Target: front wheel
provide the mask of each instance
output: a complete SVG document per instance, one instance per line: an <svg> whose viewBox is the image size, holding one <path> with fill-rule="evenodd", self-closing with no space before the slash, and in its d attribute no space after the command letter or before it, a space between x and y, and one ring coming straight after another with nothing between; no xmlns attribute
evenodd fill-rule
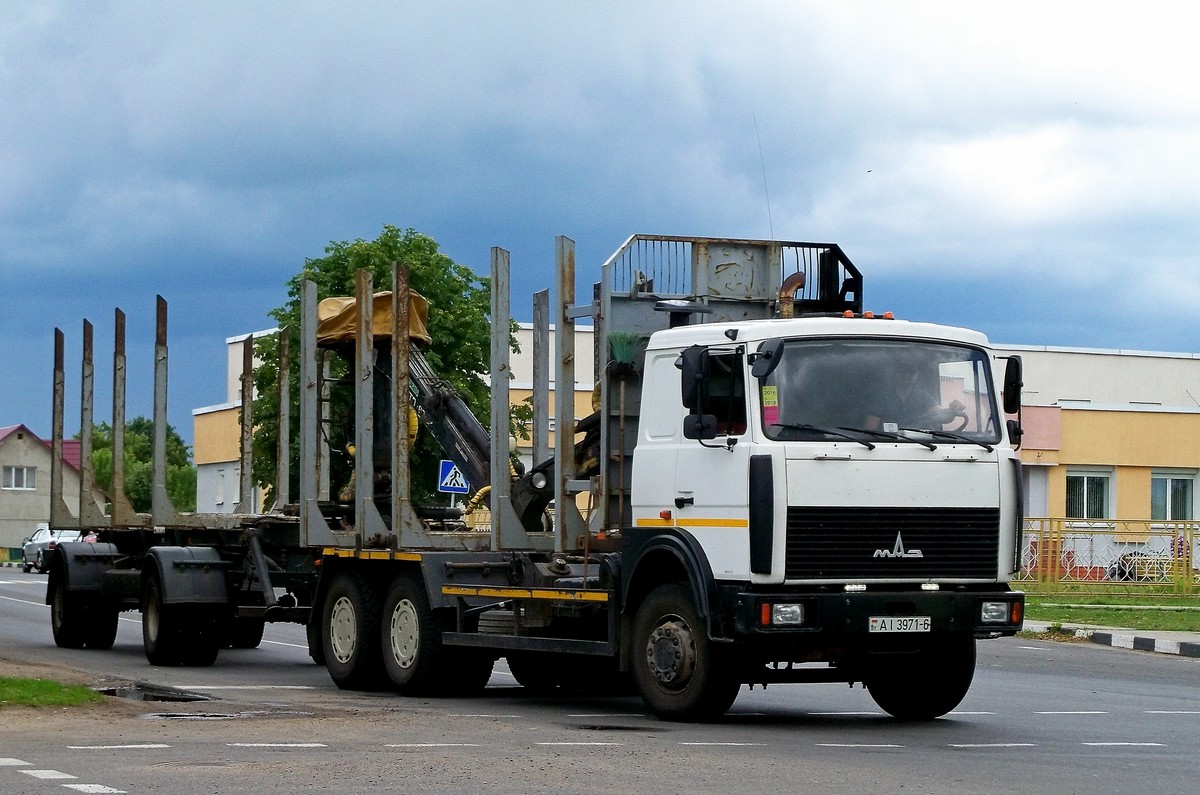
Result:
<svg viewBox="0 0 1200 795"><path fill-rule="evenodd" d="M645 703L660 718L677 721L694 721L718 718L726 712L735 700L740 686L725 653L714 646L704 621L696 610L690 591L680 583L659 586L650 594L636 612L632 641L631 656L634 679Z"/></svg>
<svg viewBox="0 0 1200 795"><path fill-rule="evenodd" d="M877 705L899 720L914 721L929 721L946 714L958 706L966 695L972 682L976 663L976 641L967 634L935 643L917 652L892 655L880 655L866 681L867 688Z"/></svg>

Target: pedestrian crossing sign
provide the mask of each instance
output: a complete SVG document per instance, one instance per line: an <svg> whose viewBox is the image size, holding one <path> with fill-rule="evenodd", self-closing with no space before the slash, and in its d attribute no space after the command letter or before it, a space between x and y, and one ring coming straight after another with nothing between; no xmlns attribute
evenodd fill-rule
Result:
<svg viewBox="0 0 1200 795"><path fill-rule="evenodd" d="M456 494L469 494L470 486L463 474L457 467L452 460L442 459L440 463L437 491L445 493Z"/></svg>

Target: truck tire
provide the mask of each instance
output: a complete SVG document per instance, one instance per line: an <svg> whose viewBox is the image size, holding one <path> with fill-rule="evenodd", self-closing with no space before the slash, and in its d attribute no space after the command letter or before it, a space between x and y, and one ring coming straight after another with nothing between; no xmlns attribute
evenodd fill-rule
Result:
<svg viewBox="0 0 1200 795"><path fill-rule="evenodd" d="M230 648L239 649L255 649L261 644L265 628L265 621L261 619L233 617L231 621L228 633L227 643Z"/></svg>
<svg viewBox="0 0 1200 795"><path fill-rule="evenodd" d="M321 623L323 654L330 676L340 689L361 691L381 689L386 681L380 644L380 619L378 589L369 581L350 572L343 572L336 575L330 584L323 605Z"/></svg>
<svg viewBox="0 0 1200 795"><path fill-rule="evenodd" d="M186 606L183 612L186 617L181 633L181 643L182 649L181 662L184 666L195 667L209 667L216 661L229 630L222 627L222 622L231 620L224 612L217 608L207 605L201 606Z"/></svg>
<svg viewBox="0 0 1200 795"><path fill-rule="evenodd" d="M695 607L689 590L681 584L666 584L652 591L636 612L630 654L635 683L647 706L660 718L675 721L698 721L718 718L726 712L735 700L740 686L724 653L713 644L707 633L707 628Z"/></svg>
<svg viewBox="0 0 1200 795"><path fill-rule="evenodd" d="M397 692L410 696L459 696L474 695L483 690L491 676L494 658L476 650L442 646L441 637L444 626L432 610L422 581L416 574L404 573L395 578L385 598L381 632L384 665L387 675Z"/></svg>
<svg viewBox="0 0 1200 795"><path fill-rule="evenodd" d="M117 633L120 610L114 605L102 600L91 605L88 609L84 643L89 649L100 650L108 650L113 647Z"/></svg>
<svg viewBox="0 0 1200 795"><path fill-rule="evenodd" d="M306 626L306 637L309 655L312 662L318 665L325 665L324 646L323 646L320 620L320 616L312 616Z"/></svg>
<svg viewBox="0 0 1200 795"><path fill-rule="evenodd" d="M157 574L152 572L146 579L143 585L141 604L144 653L152 666L175 666L181 664L183 657L183 640L181 632L181 623L178 619L175 606L165 605L163 601L162 585Z"/></svg>
<svg viewBox="0 0 1200 795"><path fill-rule="evenodd" d="M72 593L68 590L66 578L61 572L56 572L51 583L51 620L53 637L57 646L61 648L79 649L83 647L86 641L87 623L86 607L81 598L81 594Z"/></svg>
<svg viewBox="0 0 1200 795"><path fill-rule="evenodd" d="M969 690L974 674L976 659L975 639L968 635L961 635L939 642L912 654L898 655L880 655L866 681L867 688L876 704L897 719L907 721L927 721L943 716L959 705Z"/></svg>

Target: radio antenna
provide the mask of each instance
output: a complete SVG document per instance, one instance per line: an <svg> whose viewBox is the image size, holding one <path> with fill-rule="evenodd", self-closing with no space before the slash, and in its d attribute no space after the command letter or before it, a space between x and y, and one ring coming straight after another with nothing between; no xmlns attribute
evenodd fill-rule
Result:
<svg viewBox="0 0 1200 795"><path fill-rule="evenodd" d="M760 162L762 170L765 197L768 216L769 232L770 239L774 240L773 222L765 162L759 129L757 124L756 113L752 115L760 157Z"/></svg>

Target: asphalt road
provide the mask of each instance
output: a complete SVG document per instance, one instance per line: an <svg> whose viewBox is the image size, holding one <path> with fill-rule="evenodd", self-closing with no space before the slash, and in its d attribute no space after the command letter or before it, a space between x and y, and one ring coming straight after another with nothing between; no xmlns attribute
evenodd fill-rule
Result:
<svg viewBox="0 0 1200 795"><path fill-rule="evenodd" d="M725 721L708 725L667 724L649 716L638 698L533 697L524 693L499 662L484 697L433 701L339 691L307 656L302 627L270 626L259 650L226 651L210 669L154 668L143 657L137 616L125 614L112 652L66 651L54 647L44 598L44 576L0 568L0 657L70 667L99 687L118 687L141 681L206 694L214 700L188 703L111 700L104 708L81 710L0 710L0 793L125 792L248 792L597 793L896 793L1194 793L1200 748L1200 660L1106 647L1015 638L981 642L975 686L958 711L925 725L899 723L881 713L864 690L835 685L779 685L743 692Z"/></svg>

